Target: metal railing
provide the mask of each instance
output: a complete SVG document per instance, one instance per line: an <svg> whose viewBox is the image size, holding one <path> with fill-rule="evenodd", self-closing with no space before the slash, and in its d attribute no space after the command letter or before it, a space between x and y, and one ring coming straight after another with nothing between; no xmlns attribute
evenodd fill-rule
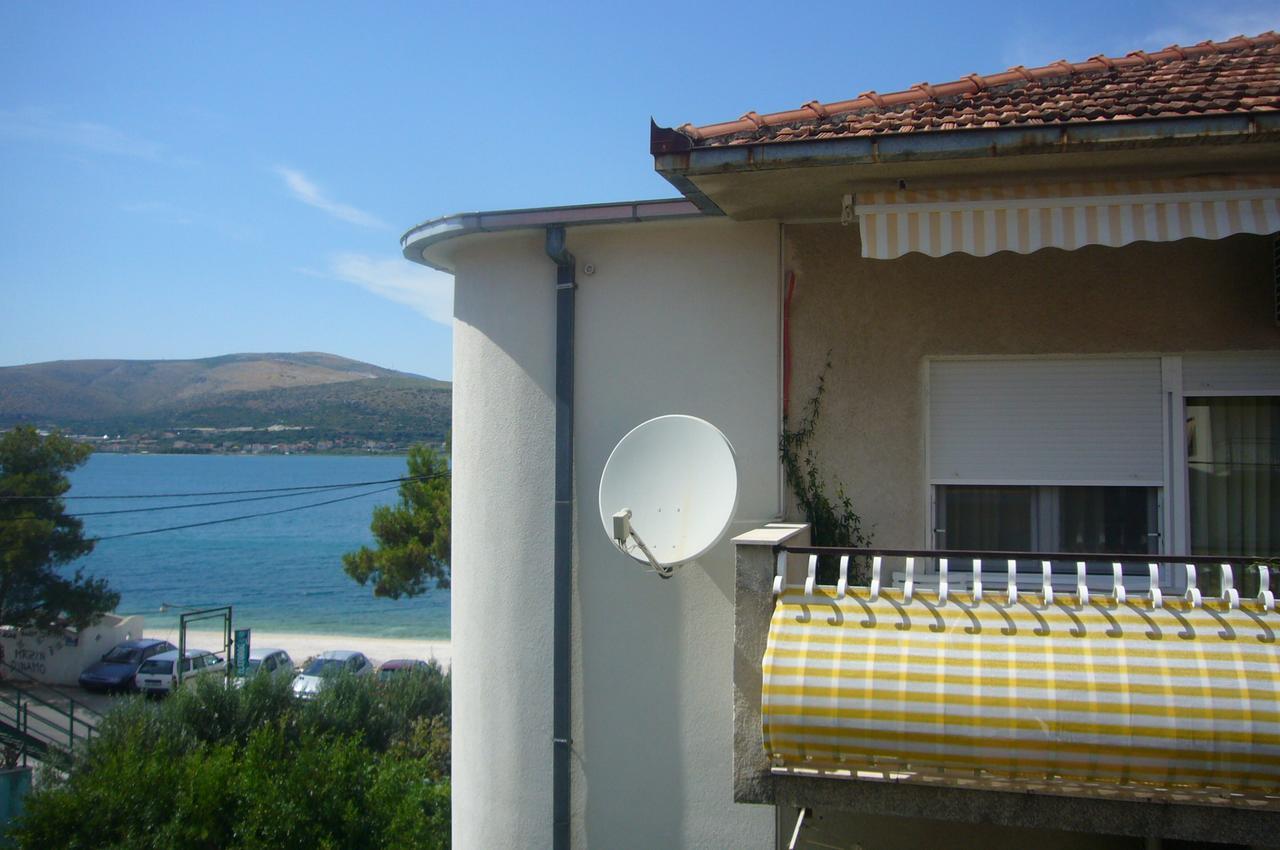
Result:
<svg viewBox="0 0 1280 850"><path fill-rule="evenodd" d="M6 678L0 682L0 736L17 748L19 757L25 766L29 757L48 757L52 751L71 755L91 739L103 715L71 697L61 696L56 700L47 699L35 692L29 685L25 687L11 678L14 673L35 685L30 676L7 662L0 662L0 668L6 672Z"/></svg>
<svg viewBox="0 0 1280 850"><path fill-rule="evenodd" d="M1186 601L1199 605L1205 598L1217 598L1233 608L1243 599L1252 599L1270 611L1280 588L1280 558L1268 556L1202 555L1021 551L859 548L777 545L777 569L773 588L776 595L789 586L803 586L808 594L818 585L834 585L841 596L851 584L865 583L875 596L882 587L899 586L908 593L925 588L943 594L964 587L982 595L984 579L1002 579L1011 596L1018 592L1038 589L1048 598L1065 591L1086 600L1091 591L1101 591L1122 601L1128 595L1141 595L1158 605L1170 593L1180 594ZM788 555L809 556L802 581L791 581L794 571L788 568ZM902 571L888 571L887 567L900 563Z"/></svg>

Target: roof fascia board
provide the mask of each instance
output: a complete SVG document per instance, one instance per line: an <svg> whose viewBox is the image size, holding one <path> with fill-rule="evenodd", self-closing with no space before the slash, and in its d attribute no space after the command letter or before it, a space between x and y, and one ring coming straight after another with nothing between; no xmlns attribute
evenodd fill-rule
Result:
<svg viewBox="0 0 1280 850"><path fill-rule="evenodd" d="M541 229L551 225L580 226L645 222L702 216L706 214L692 199L676 198L618 203L518 209L454 214L427 221L407 231L401 238L402 255L408 260L444 271L453 271L446 265L433 261L427 255L428 250L439 244L472 234Z"/></svg>
<svg viewBox="0 0 1280 850"><path fill-rule="evenodd" d="M705 174L847 164L869 164L1038 154L1097 149L1256 140L1280 133L1280 112L1171 119L1135 120L1025 127L939 131L808 141L773 142L701 148L655 155L655 169L678 188L691 177Z"/></svg>

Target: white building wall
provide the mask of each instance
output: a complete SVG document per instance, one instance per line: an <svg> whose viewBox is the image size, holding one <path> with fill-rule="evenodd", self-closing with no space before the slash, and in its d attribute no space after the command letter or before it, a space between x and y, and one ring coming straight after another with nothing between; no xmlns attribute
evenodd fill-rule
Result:
<svg viewBox="0 0 1280 850"><path fill-rule="evenodd" d="M580 265L593 264L596 273L578 278L575 468L577 557L575 567L574 846L597 848L772 848L773 809L732 803L732 711L734 550L727 542L665 582L613 547L599 520L596 492L604 464L617 441L635 425L659 415L684 412L719 426L736 450L740 481L738 520L726 539L778 515L779 234L776 223L745 224L713 219L669 224L570 230L568 244Z"/></svg>
<svg viewBox="0 0 1280 850"><path fill-rule="evenodd" d="M740 473L739 519L729 536L778 515L779 238L777 225L707 220L569 229L567 246L579 259L575 441L575 534L572 800L574 848L767 848L773 845L773 810L732 803L733 548L726 543L664 582L612 547L598 519L595 492L608 452L629 428L658 414L685 413L705 418L722 429L736 448ZM484 236L458 248L455 311L453 599L454 690L453 792L455 848L548 847L551 833L551 617L554 358L554 265L543 255L541 232L513 237Z"/></svg>
<svg viewBox="0 0 1280 850"><path fill-rule="evenodd" d="M124 617L107 614L96 624L80 632L70 631L48 633L33 629L0 628L0 657L10 666L0 668L0 678L27 677L46 684L76 686L81 672L97 661L119 642L142 638L145 619L140 615Z"/></svg>
<svg viewBox="0 0 1280 850"><path fill-rule="evenodd" d="M455 292L452 487L452 792L453 846L462 850L515 847L551 847L552 596L554 424L554 266L543 256L541 234L486 243L483 252L462 252L458 259Z"/></svg>

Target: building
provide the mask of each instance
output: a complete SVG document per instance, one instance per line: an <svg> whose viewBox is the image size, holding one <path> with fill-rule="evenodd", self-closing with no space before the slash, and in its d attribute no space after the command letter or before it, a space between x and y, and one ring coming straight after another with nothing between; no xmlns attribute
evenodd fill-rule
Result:
<svg viewBox="0 0 1280 850"><path fill-rule="evenodd" d="M822 416L811 446L829 485L839 481L879 547L918 551L1118 552L1157 563L1156 584L1170 599L1187 593L1188 574L1172 557L1202 552L1230 562L1247 601L1267 588L1243 556L1280 556L1280 276L1280 35L1006 71L706 126L652 130L654 165L682 195L672 200L445 216L410 230L401 241L408 259L455 272L453 501L454 839L456 847L743 847L804 846L1126 846L1169 839L1275 845L1280 821L1267 794L1203 790L1234 782L1226 769L1183 785L1108 780L1072 788L1050 769L1034 784L1017 771L884 769L880 778L803 772L761 743L761 666L771 613L774 546L800 543L806 530L765 525L803 519L784 481L778 450L786 410L793 424L825 375ZM737 450L740 501L730 539L665 583L616 550L601 527L594 496L608 452L635 424L665 413L691 413L720 427ZM1262 650L1256 698L1239 738L1248 770L1273 763L1275 654ZM1117 600L1120 585L1137 599L1151 588L1145 563L1081 567L1054 558L1053 579ZM885 557L885 597L910 600L906 560ZM972 560L952 562L952 585L971 599L983 568ZM938 593L939 558L920 556L920 585ZM1218 725L1210 705L1201 729L1212 750ZM1198 575L1207 595L1217 593L1217 566ZM1177 715L1176 686L1161 711ZM1265 634L1271 614L1250 608ZM1004 593L1008 571L987 578Z"/></svg>

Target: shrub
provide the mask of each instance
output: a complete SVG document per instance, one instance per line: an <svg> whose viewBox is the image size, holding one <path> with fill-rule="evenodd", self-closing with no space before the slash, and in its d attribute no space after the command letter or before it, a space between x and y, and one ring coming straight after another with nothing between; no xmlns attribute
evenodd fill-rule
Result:
<svg viewBox="0 0 1280 850"><path fill-rule="evenodd" d="M287 682L261 676L236 689L207 678L159 703L133 698L122 700L104 720L97 735L64 777L55 777L27 799L26 811L11 834L21 848L88 848L316 848L447 847L449 834L448 734L449 676L437 669L380 683L372 678L333 680L311 703L294 700Z"/></svg>

